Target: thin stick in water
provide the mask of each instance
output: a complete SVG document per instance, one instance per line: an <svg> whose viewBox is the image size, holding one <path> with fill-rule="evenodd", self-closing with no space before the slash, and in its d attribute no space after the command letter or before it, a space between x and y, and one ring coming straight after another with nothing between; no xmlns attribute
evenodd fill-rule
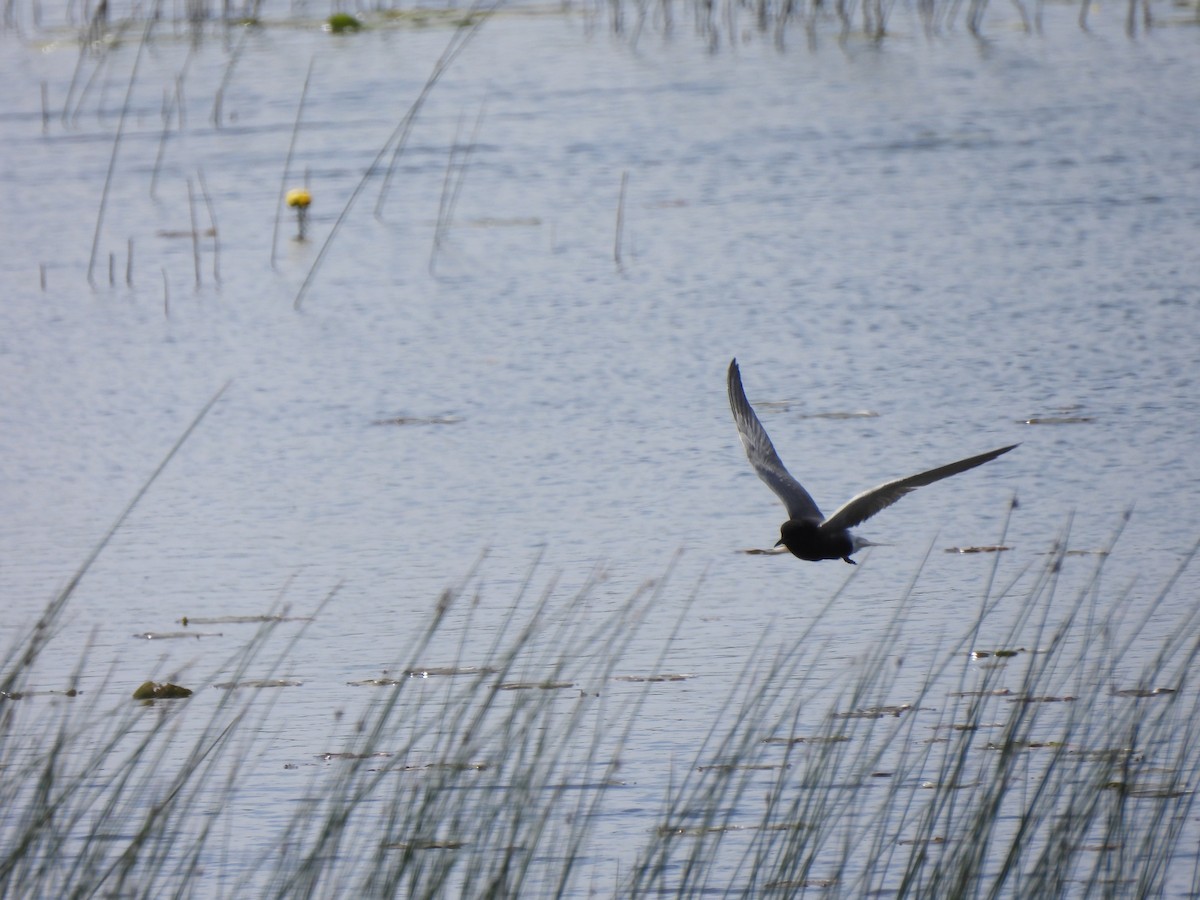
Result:
<svg viewBox="0 0 1200 900"><path fill-rule="evenodd" d="M191 238L192 237L195 284L198 289L202 283L200 256L199 232L197 219L194 189L192 179L188 177L187 181Z"/></svg>
<svg viewBox="0 0 1200 900"><path fill-rule="evenodd" d="M225 92L231 81L235 67L239 61L250 33L253 29L245 27L238 42L233 51L221 82L215 94L211 120L216 129L222 128L223 112L223 100Z"/></svg>
<svg viewBox="0 0 1200 900"><path fill-rule="evenodd" d="M502 4L505 0L476 0L466 14L465 20L471 24L457 28L442 55L438 60L414 102L389 140L395 143L391 161L382 181L374 212L376 218L381 220L383 207L397 163L404 149L419 112L429 94L442 75L496 9ZM372 171L388 150L386 145L373 163Z"/></svg>
<svg viewBox="0 0 1200 900"><path fill-rule="evenodd" d="M170 128L170 119L173 113L174 100L164 87L163 101L161 114L163 125L160 136L156 158L152 171L149 193L152 200L157 201L157 185L162 163L165 155L166 144Z"/></svg>
<svg viewBox="0 0 1200 900"><path fill-rule="evenodd" d="M171 461L215 405L232 382L227 381L202 408L190 424L94 548L64 588L56 595L42 621L53 621L97 559ZM39 628L28 644L26 668L51 638L49 629ZM9 688L7 684L0 687Z"/></svg>
<svg viewBox="0 0 1200 900"><path fill-rule="evenodd" d="M220 251L219 230L215 218L214 206L207 188L205 176L202 169L198 169L197 174L202 196L206 206L210 224L210 230L213 242L213 275L215 283L219 285L221 281L220 272Z"/></svg>
<svg viewBox="0 0 1200 900"><path fill-rule="evenodd" d="M147 21L131 70L125 98L122 107L109 164L98 207L97 218L87 273L88 283L94 286L94 269L109 195L130 105L144 46L155 20L151 16Z"/></svg>
<svg viewBox="0 0 1200 900"><path fill-rule="evenodd" d="M374 176L380 163L389 152L393 150L393 165L405 144L416 117L433 88L445 72L503 0L479 0L465 14L470 24L456 29L426 80L421 90L405 115L381 148L352 192L316 256L294 300L293 309L299 310L327 253L345 220L370 179ZM387 178L380 195L380 204L385 193Z"/></svg>
<svg viewBox="0 0 1200 900"><path fill-rule="evenodd" d="M623 269L622 262L622 250L624 219L625 200L628 177L627 170L622 173L616 219L614 246L614 260L619 270Z"/></svg>
<svg viewBox="0 0 1200 900"><path fill-rule="evenodd" d="M487 102L486 96L479 108L469 142L461 151L456 152L459 142L456 128L455 145L452 149L447 170L447 180L444 186L430 259L429 272L433 275L436 255L440 247L446 231L450 226L473 151L477 144Z"/></svg>

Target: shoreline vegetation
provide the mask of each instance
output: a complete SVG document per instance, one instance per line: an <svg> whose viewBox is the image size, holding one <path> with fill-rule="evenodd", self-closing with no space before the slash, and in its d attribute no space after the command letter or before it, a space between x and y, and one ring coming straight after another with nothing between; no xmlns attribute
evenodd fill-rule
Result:
<svg viewBox="0 0 1200 900"><path fill-rule="evenodd" d="M2 27L31 39L63 31L77 32L80 42L95 49L118 43L142 30L149 39L160 31L179 35L181 27L192 38L202 37L207 28L315 28L346 39L372 29L468 27L493 14L528 15L580 15L594 29L604 29L635 42L649 32L668 37L691 29L715 49L723 44L743 42L753 32L768 35L782 48L793 30L803 35L810 48L821 34L843 41L853 36L879 41L890 35L889 21L917 22L926 36L948 34L962 28L975 38L985 38L989 0L913 0L900 4L874 0L756 0L752 3L657 0L654 4L626 0L544 3L516 2L427 4L385 0L353 7L260 0L188 0L178 3L94 0L54 7L39 0L14 0L6 5ZM1127 36L1134 37L1159 25L1200 21L1200 3L1127 0L1113 8ZM1009 0L995 16L1012 16L1020 31L1041 33L1046 0ZM1059 0L1054 6L1077 7L1077 23L1084 32L1113 16L1090 0Z"/></svg>
<svg viewBox="0 0 1200 900"><path fill-rule="evenodd" d="M112 672L99 690L75 691L88 666L86 647L66 690L47 701L39 660L82 577L220 395L218 391L29 634L7 648L0 678L0 894L7 896L576 896L594 891L622 897L701 894L861 896L1153 896L1200 889L1193 796L1200 773L1200 697L1189 679L1200 651L1195 604L1154 653L1130 652L1145 623L1162 613L1196 549L1152 596L1132 586L1116 591L1100 577L1121 533L1091 562L1092 575L1069 593L1060 586L1070 527L1049 553L1007 583L985 571L974 617L899 704L886 705L920 572L900 592L885 634L857 652L856 675L831 684L819 672L819 626L842 595L835 592L805 631L776 648L764 634L690 759L657 760L660 779L647 785L645 759L628 766L628 748L665 725L646 712L648 698L694 677L657 668L630 676L624 662L647 611L671 602L680 611L658 659L663 662L704 582L680 599L671 567L602 617L589 607L595 583L566 596L553 585L535 592L536 561L485 654L431 669L425 654L449 626L461 653L479 603L477 567L439 597L394 677L377 679L365 716L254 827L256 845L246 845L238 818L253 802L254 768L280 736L266 725L280 692L233 689L273 686L323 605L289 637L276 632L288 616L265 616L257 634L209 679L230 678L186 699L136 702ZM612 836L633 790L658 794L652 827ZM1000 607L1020 610L1005 641L981 646Z"/></svg>

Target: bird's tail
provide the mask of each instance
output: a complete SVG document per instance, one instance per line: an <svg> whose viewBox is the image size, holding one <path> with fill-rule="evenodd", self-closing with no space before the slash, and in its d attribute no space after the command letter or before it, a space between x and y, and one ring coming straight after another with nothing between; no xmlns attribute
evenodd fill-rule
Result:
<svg viewBox="0 0 1200 900"><path fill-rule="evenodd" d="M856 534L851 537L853 549L852 553L867 547L890 546L894 544L875 542Z"/></svg>

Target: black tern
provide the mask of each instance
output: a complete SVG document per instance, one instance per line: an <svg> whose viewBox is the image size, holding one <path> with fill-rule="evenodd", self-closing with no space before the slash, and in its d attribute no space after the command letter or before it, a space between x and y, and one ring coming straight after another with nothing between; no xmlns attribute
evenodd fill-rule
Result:
<svg viewBox="0 0 1200 900"><path fill-rule="evenodd" d="M916 489L981 465L1015 448L1017 443L914 475L888 482L855 496L826 518L803 486L793 478L781 461L770 439L745 395L738 365L735 358L728 368L728 394L733 417L750 463L759 477L784 503L789 518L780 527L781 536L775 547L783 545L796 557L810 562L836 558L855 565L850 555L873 543L849 531Z"/></svg>

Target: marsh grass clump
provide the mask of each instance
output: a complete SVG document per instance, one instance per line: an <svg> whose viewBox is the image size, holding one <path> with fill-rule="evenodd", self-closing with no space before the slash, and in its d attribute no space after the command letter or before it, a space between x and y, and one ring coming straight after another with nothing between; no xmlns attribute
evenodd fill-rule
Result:
<svg viewBox="0 0 1200 900"><path fill-rule="evenodd" d="M25 700L0 700L0 895L187 894L217 875L227 896L578 896L599 883L620 896L795 894L812 888L823 896L970 896L1155 895L1196 890L1194 792L1200 773L1200 707L1188 677L1200 648L1195 611L1186 612L1160 648L1132 654L1136 634L1164 608L1191 557L1125 628L1114 628L1132 596L1100 590L1108 552L1084 563L1093 573L1066 594L1061 549L999 587L995 561L973 618L901 683L894 656L908 632L919 572L849 674L824 668L823 622L843 596L835 594L805 632L781 642L767 629L711 718L692 731L708 738L660 757L630 753L645 735L670 742L670 730L653 711L693 679L663 676L667 651L690 614L686 598L676 603L670 571L599 614L594 580L565 596L553 581L538 591L536 565L500 623L478 621L488 602L473 573L440 596L391 674L345 686L366 704L362 716L293 764L294 799L253 829L258 842L243 847L247 811L259 804L253 772L280 728L270 722L282 691L199 690L186 704L83 706L59 697L49 712L30 706L39 640L53 629L55 608L4 659L0 688ZM288 616L266 616L255 638L218 668L228 684L275 683L319 610L283 639ZM674 606L677 615L658 662L629 670L630 649L649 613ZM999 630L991 623L1000 609L1018 614ZM217 677L188 676L211 687Z"/></svg>
<svg viewBox="0 0 1200 900"><path fill-rule="evenodd" d="M325 23L325 29L331 33L340 34L361 31L364 27L363 22L352 14L341 12L331 14L327 19Z"/></svg>

